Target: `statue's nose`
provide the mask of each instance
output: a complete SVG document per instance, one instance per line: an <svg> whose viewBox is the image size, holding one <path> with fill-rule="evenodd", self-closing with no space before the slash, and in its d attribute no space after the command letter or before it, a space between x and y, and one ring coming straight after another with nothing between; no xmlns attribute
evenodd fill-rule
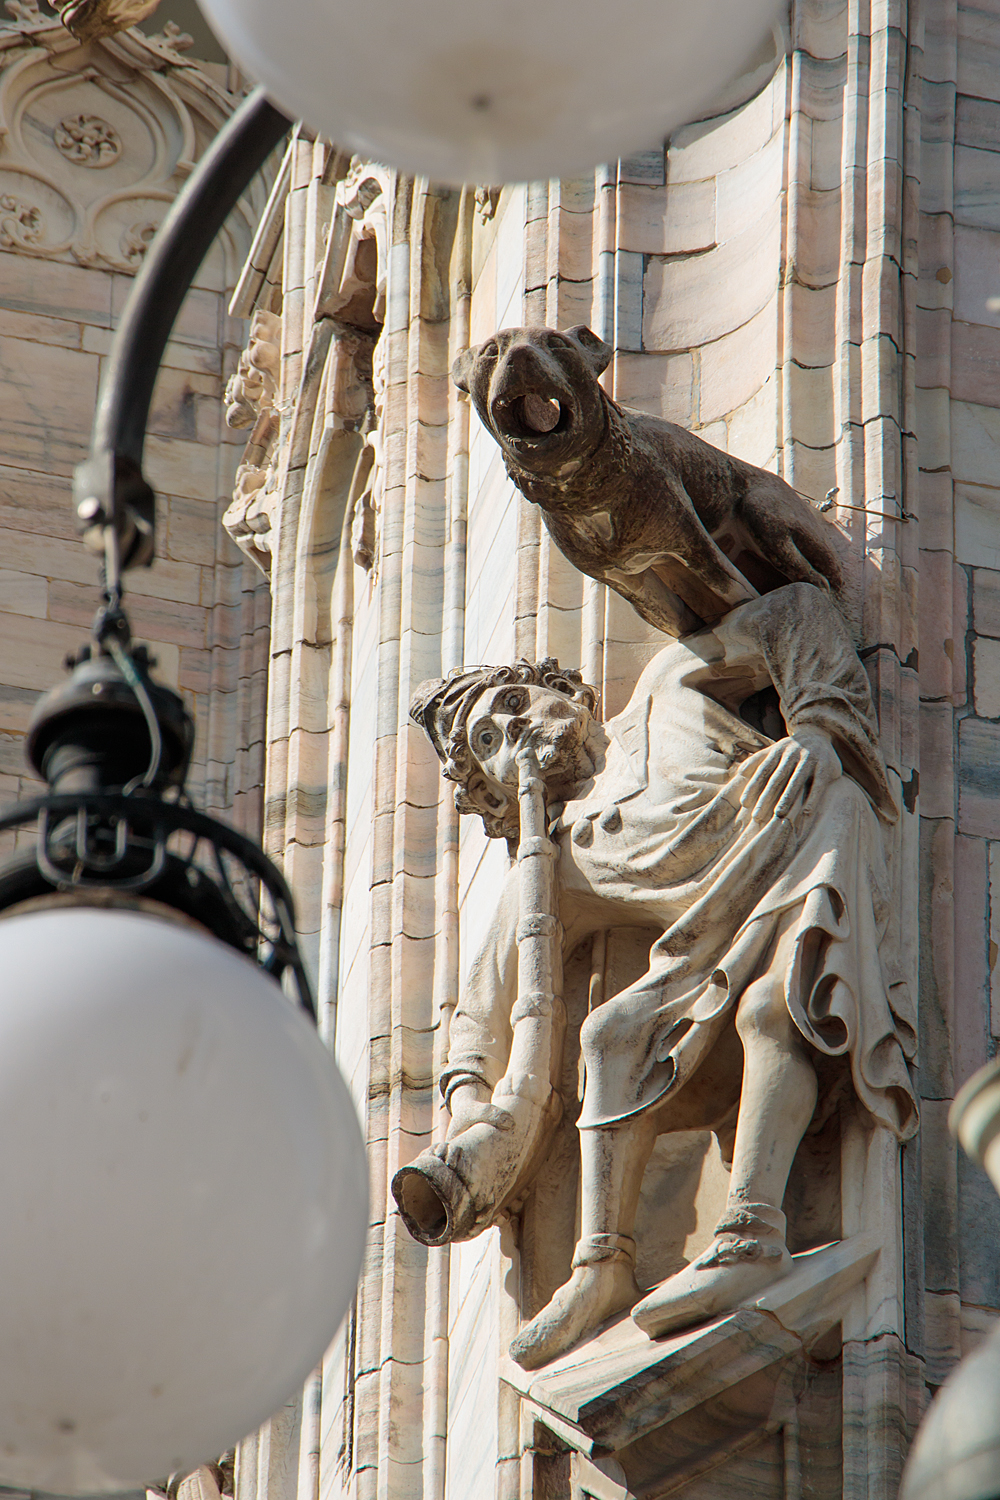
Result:
<svg viewBox="0 0 1000 1500"><path fill-rule="evenodd" d="M506 729L506 736L510 744L517 744L528 725L528 719L521 717L515 717L508 721Z"/></svg>
<svg viewBox="0 0 1000 1500"><path fill-rule="evenodd" d="M513 393L520 394L526 386L535 385L544 380L545 366L539 351L529 344L516 343L501 352L494 381L494 395L502 398Z"/></svg>

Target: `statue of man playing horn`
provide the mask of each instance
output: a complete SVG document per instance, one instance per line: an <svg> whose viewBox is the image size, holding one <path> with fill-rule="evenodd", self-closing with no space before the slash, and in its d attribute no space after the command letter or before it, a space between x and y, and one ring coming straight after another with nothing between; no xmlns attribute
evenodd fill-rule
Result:
<svg viewBox="0 0 1000 1500"><path fill-rule="evenodd" d="M660 929L643 977L590 1012L580 1034L586 1073L581 1117L582 1223L570 1279L517 1337L510 1352L526 1369L542 1366L626 1311L652 1337L722 1314L791 1270L782 1204L791 1164L817 1104L817 1058L840 1058L869 1117L904 1140L917 1126L906 1060L914 1046L912 1006L886 937L890 895L882 833L898 812L881 756L867 677L831 596L811 583L796 581L732 609L714 624L669 642L647 666L624 713L601 724L594 690L552 661L470 669L423 685L410 708L457 787L458 808L481 815L488 835L521 842L485 943L473 962L451 1024L449 1058L440 1083L452 1116L447 1139L397 1174L393 1188L410 1232L428 1245L474 1236L495 1222L522 1196L544 1154L561 1106L556 1085L563 1021L557 963L590 933L629 924ZM657 1287L644 1291L636 1284L634 1225L643 1169L662 1132L715 1129L732 1159L727 1202L708 1249ZM531 860L551 871L548 912L525 910L522 875ZM524 945L547 936L557 956L550 980L525 981ZM782 715L770 736L740 712L748 699L773 687Z"/></svg>

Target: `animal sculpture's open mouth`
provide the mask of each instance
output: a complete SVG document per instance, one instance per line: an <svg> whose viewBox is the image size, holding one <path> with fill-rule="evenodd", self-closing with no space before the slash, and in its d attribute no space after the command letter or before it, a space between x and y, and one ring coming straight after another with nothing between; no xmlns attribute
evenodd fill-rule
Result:
<svg viewBox="0 0 1000 1500"><path fill-rule="evenodd" d="M496 421L504 436L512 439L537 440L565 432L572 421L572 409L553 397L548 397L535 393L527 393L497 402L494 409Z"/></svg>

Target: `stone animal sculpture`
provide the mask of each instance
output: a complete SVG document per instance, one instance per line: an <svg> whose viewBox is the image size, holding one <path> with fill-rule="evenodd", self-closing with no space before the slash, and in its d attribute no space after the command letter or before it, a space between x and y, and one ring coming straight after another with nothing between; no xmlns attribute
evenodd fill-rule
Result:
<svg viewBox="0 0 1000 1500"><path fill-rule="evenodd" d="M555 544L578 569L622 594L645 620L671 636L682 636L725 615L731 608L789 582L807 582L838 593L842 583L839 532L778 476L727 454L671 422L616 405L598 383L614 351L584 325L563 332L543 327L510 328L459 356L451 372L458 387L469 394L482 421L499 444L508 473L525 497L540 507Z"/></svg>

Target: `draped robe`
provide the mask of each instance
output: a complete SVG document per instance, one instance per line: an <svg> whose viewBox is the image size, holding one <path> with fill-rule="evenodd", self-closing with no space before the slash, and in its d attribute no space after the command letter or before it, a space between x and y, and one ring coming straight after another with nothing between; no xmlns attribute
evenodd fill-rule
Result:
<svg viewBox="0 0 1000 1500"><path fill-rule="evenodd" d="M824 592L808 584L792 584L740 606L711 627L667 645L645 668L626 711L604 726L609 742L602 764L556 816L550 831L559 848L560 914L568 953L588 932L619 925L659 926L646 975L590 1013L580 1035L587 1076L579 1128L610 1126L652 1107L683 1089L727 1026L747 985L766 968L777 934L793 930L783 987L789 1013L802 1035L818 1053L848 1057L857 1096L875 1119L903 1140L916 1130L916 1105L907 1066L915 1051L914 1006L887 932L891 894L883 836L899 812L881 755L868 680L838 611ZM463 1081L478 1079L492 1090L506 1069L516 988L516 869L503 890L487 939L474 961L451 1024L449 1060L440 1084L446 1096ZM789 735L808 727L828 734L844 768L808 813L759 821L739 801L748 781L743 763L772 742L740 716L740 705L769 685L775 687Z"/></svg>

